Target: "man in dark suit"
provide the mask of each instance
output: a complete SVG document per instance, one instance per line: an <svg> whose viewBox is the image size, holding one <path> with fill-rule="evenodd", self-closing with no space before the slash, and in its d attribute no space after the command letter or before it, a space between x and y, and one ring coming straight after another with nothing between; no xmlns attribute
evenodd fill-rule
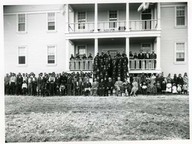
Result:
<svg viewBox="0 0 192 144"><path fill-rule="evenodd" d="M138 53L139 65L140 70L141 69L142 63L142 59L144 59L144 54L142 50L141 49L139 55Z"/></svg>
<svg viewBox="0 0 192 144"><path fill-rule="evenodd" d="M153 50L150 56L150 59L154 60L154 68L156 68L156 60L157 56L154 52Z"/></svg>

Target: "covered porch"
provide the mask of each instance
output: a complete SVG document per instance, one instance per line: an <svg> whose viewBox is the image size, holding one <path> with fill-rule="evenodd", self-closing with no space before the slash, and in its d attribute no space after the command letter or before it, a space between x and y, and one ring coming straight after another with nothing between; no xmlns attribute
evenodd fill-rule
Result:
<svg viewBox="0 0 192 144"><path fill-rule="evenodd" d="M66 8L67 32L72 33L80 33L84 32L88 33L95 32L113 32L134 31L152 31L159 30L160 28L160 7L159 3L150 3L149 7L146 11L142 12L138 11L139 6L143 3L131 3L127 2L129 3L115 3L117 4L112 3L104 4L106 3L84 4L70 4L66 6Z"/></svg>
<svg viewBox="0 0 192 144"><path fill-rule="evenodd" d="M69 60L69 69L72 71L81 71L79 70L88 71L92 71L93 65L93 59L88 58L89 55L90 55L94 58L98 52L99 53L104 52L104 53L109 52L113 59L117 52L123 53L124 52L126 53L129 60L129 64L128 65L130 74L131 73L140 73L144 72L149 73L155 73L160 72L160 37L130 37L132 38L127 37L125 38L107 38L97 39L99 38L91 39L73 39L69 40L70 47L69 45L70 56L73 55L76 57L78 53L80 55L80 59L77 59ZM152 54L153 51L155 55L157 56L155 57L143 57L142 59L138 57L139 52L142 50L145 55L147 53ZM84 53L88 57L84 60L83 58ZM134 57L131 56L131 53L136 56Z"/></svg>

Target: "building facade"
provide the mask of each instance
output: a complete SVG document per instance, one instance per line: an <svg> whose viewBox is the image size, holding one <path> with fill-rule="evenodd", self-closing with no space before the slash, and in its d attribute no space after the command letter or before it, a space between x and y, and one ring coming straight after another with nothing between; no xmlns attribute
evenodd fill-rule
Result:
<svg viewBox="0 0 192 144"><path fill-rule="evenodd" d="M4 6L4 31L5 73L14 72L28 72L26 73L35 72L35 73L46 72L79 71L79 70L92 71L92 60L79 61L77 60L70 61L71 54L76 55L76 53L89 55L90 53L94 56L99 52L109 52L113 56L117 52L125 52L129 59L129 73L158 73L162 72L166 75L169 73L174 74L183 73L188 71L188 59L187 55L188 49L187 7L187 3L182 2L160 3L135 3L131 2L121 3L99 3L95 0L95 2L87 3L69 3L58 5L28 5ZM133 59L129 58L130 52L139 54L140 50L151 53L153 51L156 53L157 59ZM141 68L138 67L140 60L142 64Z"/></svg>

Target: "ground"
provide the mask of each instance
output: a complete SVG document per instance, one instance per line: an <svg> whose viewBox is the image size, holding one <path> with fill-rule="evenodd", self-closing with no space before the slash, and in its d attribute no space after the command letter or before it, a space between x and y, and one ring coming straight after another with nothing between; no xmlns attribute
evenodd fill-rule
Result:
<svg viewBox="0 0 192 144"><path fill-rule="evenodd" d="M24 142L67 141L82 141L127 140L152 140L167 139L165 140L174 139L189 139L189 97L184 95L172 96L149 96L127 97L88 97L80 96L48 97L17 96L5 96L6 139L7 142Z"/></svg>

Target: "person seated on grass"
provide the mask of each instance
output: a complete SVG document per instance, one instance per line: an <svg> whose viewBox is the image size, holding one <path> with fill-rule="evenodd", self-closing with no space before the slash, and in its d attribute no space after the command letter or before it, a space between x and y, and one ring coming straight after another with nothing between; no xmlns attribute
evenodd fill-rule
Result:
<svg viewBox="0 0 192 144"><path fill-rule="evenodd" d="M107 94L108 96L112 96L113 94L114 84L111 77L108 78L107 87Z"/></svg>
<svg viewBox="0 0 192 144"><path fill-rule="evenodd" d="M171 80L168 79L166 86L166 93L171 93L172 91L172 87Z"/></svg>
<svg viewBox="0 0 192 144"><path fill-rule="evenodd" d="M161 90L162 94L165 94L166 90L166 84L165 80L163 80L161 86Z"/></svg>
<svg viewBox="0 0 192 144"><path fill-rule="evenodd" d="M120 77L118 77L116 83L115 81L115 86L114 84L116 91L116 95L119 96L119 95L122 96L122 94L123 82L122 82Z"/></svg>
<svg viewBox="0 0 192 144"><path fill-rule="evenodd" d="M178 94L181 94L182 92L182 86L179 84L177 84L177 90Z"/></svg>
<svg viewBox="0 0 192 144"><path fill-rule="evenodd" d="M99 83L98 82L96 78L95 78L93 83L92 84L91 92L93 96L97 96L97 92Z"/></svg>
<svg viewBox="0 0 192 144"><path fill-rule="evenodd" d="M135 97L137 93L138 89L138 83L134 77L132 85L132 89L130 95L133 95Z"/></svg>
<svg viewBox="0 0 192 144"><path fill-rule="evenodd" d="M142 90L142 94L145 95L147 94L147 86L146 82L143 82L141 86Z"/></svg>
<svg viewBox="0 0 192 144"><path fill-rule="evenodd" d="M177 88L175 83L173 83L172 90L172 94L177 94Z"/></svg>
<svg viewBox="0 0 192 144"><path fill-rule="evenodd" d="M84 84L84 94L85 96L89 96L90 94L91 88L91 84L89 80L89 77Z"/></svg>
<svg viewBox="0 0 192 144"><path fill-rule="evenodd" d="M183 89L183 94L188 94L188 85L186 83L182 85L184 86L182 87Z"/></svg>

